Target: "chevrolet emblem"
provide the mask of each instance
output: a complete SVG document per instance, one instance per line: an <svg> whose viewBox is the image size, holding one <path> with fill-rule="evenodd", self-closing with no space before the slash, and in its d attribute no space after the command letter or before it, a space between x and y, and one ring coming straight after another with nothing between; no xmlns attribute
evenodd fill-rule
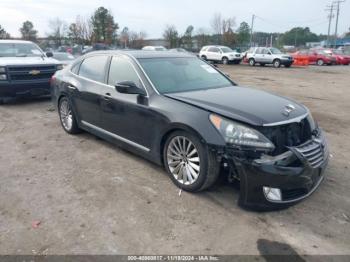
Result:
<svg viewBox="0 0 350 262"><path fill-rule="evenodd" d="M41 73L41 71L37 70L33 70L29 71L29 74L32 75L37 75Z"/></svg>

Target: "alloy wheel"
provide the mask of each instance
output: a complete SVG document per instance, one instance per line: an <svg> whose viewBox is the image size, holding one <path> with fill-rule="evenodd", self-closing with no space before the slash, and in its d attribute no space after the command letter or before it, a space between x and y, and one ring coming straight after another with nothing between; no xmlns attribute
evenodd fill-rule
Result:
<svg viewBox="0 0 350 262"><path fill-rule="evenodd" d="M171 173L177 181L181 184L187 185L191 185L196 182L199 176L200 172L200 160L199 153L195 145L187 138L183 136L175 136L170 142L167 149L167 161L168 167Z"/></svg>
<svg viewBox="0 0 350 262"><path fill-rule="evenodd" d="M60 107L60 116L62 124L67 131L71 130L72 129L73 121L73 117L72 112L70 106L68 102L69 101L65 99L61 102Z"/></svg>

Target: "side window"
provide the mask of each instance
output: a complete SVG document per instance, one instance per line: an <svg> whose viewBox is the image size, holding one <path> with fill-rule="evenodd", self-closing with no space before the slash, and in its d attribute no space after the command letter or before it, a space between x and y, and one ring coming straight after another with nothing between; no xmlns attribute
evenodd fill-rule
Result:
<svg viewBox="0 0 350 262"><path fill-rule="evenodd" d="M119 82L127 81L131 81L135 83L138 87L142 88L142 83L133 66L129 61L124 58L120 57L113 57L111 62L108 80L108 84L112 86Z"/></svg>
<svg viewBox="0 0 350 262"><path fill-rule="evenodd" d="M108 56L92 56L94 57L89 57L85 59L82 63L80 67L79 74L80 76L99 82L104 82L105 73L106 63L108 59Z"/></svg>
<svg viewBox="0 0 350 262"><path fill-rule="evenodd" d="M264 48L262 52L262 54L269 54L270 53L269 49Z"/></svg>
<svg viewBox="0 0 350 262"><path fill-rule="evenodd" d="M210 47L208 50L208 52L212 52L217 53L221 51L217 48L215 47L214 47Z"/></svg>
<svg viewBox="0 0 350 262"><path fill-rule="evenodd" d="M261 48L257 48L256 50L256 54L262 54L263 49Z"/></svg>

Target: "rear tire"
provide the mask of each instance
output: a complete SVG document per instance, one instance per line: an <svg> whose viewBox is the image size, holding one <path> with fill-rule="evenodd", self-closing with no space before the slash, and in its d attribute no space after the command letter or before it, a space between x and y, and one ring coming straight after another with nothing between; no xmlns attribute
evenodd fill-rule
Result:
<svg viewBox="0 0 350 262"><path fill-rule="evenodd" d="M67 133L72 134L76 134L81 133L81 129L78 126L70 101L67 97L62 97L59 101L58 111L60 119L61 124L63 128Z"/></svg>
<svg viewBox="0 0 350 262"><path fill-rule="evenodd" d="M279 68L281 65L281 61L278 59L277 59L273 61L273 65L275 68Z"/></svg>
<svg viewBox="0 0 350 262"><path fill-rule="evenodd" d="M168 137L163 150L163 159L165 168L174 184L183 190L190 192L197 192L202 191L212 186L218 178L220 166L216 159L215 154L209 150L206 144L202 142L197 136L191 133L183 131L175 131Z"/></svg>
<svg viewBox="0 0 350 262"><path fill-rule="evenodd" d="M250 58L249 61L248 61L250 66L255 66L255 60L252 58Z"/></svg>

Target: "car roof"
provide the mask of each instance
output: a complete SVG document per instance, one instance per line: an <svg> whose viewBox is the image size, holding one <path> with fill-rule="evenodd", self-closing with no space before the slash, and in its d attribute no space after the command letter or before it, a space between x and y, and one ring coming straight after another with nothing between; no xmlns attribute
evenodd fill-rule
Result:
<svg viewBox="0 0 350 262"><path fill-rule="evenodd" d="M9 43L14 44L18 43L16 44L25 43L29 43L33 44L34 43L30 41L18 40L0 40L0 43Z"/></svg>
<svg viewBox="0 0 350 262"><path fill-rule="evenodd" d="M135 50L104 50L102 51L95 51L88 54L87 55L87 56L91 56L95 54L101 54L116 55L121 54L133 57L137 59L144 58L178 58L191 57L195 57L195 56L184 52L180 52L162 51L163 52L155 51Z"/></svg>

